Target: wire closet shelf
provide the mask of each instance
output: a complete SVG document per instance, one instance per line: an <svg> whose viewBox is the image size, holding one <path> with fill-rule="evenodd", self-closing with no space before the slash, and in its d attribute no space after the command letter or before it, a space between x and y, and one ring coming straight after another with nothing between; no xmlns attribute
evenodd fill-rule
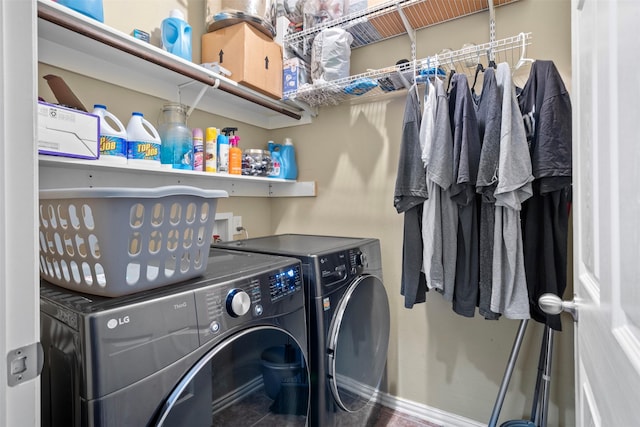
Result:
<svg viewBox="0 0 640 427"><path fill-rule="evenodd" d="M495 63L507 62L515 74L523 65L533 61L526 57L526 47L532 44L533 36L531 32L518 34L518 35L478 45L471 45L455 51L446 51L403 64L376 70L372 70L345 78L317 84L306 84L294 91L284 92L284 98L294 101L301 101L312 107L317 107L331 105L337 105L351 99L365 99L398 91L409 87L413 81L419 82L427 77L437 75L446 79L452 71L466 74L472 81L479 63L487 67L492 53ZM367 89L354 90L359 87Z"/></svg>
<svg viewBox="0 0 640 427"><path fill-rule="evenodd" d="M390 0L363 10L356 11L336 19L320 23L310 28L285 35L283 41L286 46L295 50L303 55L307 53L315 35L326 28L339 27L344 29L351 33L354 38L351 48L353 49L403 34L407 32L406 23L414 30L423 28L487 10L490 6L488 0ZM494 0L495 6L512 3L519 0ZM406 17L408 23L403 22L402 15Z"/></svg>

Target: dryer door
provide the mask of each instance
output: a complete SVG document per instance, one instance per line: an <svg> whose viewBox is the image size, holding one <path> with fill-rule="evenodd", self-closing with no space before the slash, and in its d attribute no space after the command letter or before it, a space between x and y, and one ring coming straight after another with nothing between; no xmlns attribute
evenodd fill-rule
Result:
<svg viewBox="0 0 640 427"><path fill-rule="evenodd" d="M362 275L352 282L337 306L329 331L328 353L329 361L329 379L334 398L340 407L351 412L359 411L369 402L377 390L382 378L386 362L390 328L390 315L387 293L381 280L373 275Z"/></svg>
<svg viewBox="0 0 640 427"><path fill-rule="evenodd" d="M268 425L305 426L308 411L309 385L307 364L302 350L294 338L287 332L271 326L259 326L240 332L224 340L207 352L186 374L174 388L161 409L155 421L155 426L221 426L254 425L260 422Z"/></svg>

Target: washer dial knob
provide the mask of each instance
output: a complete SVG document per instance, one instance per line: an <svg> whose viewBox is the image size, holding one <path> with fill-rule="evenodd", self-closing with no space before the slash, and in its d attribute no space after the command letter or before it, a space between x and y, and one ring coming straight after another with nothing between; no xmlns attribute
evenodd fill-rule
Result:
<svg viewBox="0 0 640 427"><path fill-rule="evenodd" d="M231 290L227 295L226 302L226 308L228 313L233 317L239 317L245 315L249 310L251 306L251 300L249 295L245 291L236 288Z"/></svg>

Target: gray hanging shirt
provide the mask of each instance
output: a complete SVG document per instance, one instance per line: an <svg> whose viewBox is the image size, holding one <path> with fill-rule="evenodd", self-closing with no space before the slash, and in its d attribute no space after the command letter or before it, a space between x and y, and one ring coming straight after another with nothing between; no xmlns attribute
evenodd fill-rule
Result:
<svg viewBox="0 0 640 427"><path fill-rule="evenodd" d="M494 194L496 201L494 235L493 268L491 303L491 310L512 319L530 319L528 294L524 266L522 232L520 221L521 204L532 195L532 169L524 125L515 93L515 88L512 81L510 66L506 63L502 63L497 66L496 81L502 93L502 114L498 171L498 183Z"/></svg>

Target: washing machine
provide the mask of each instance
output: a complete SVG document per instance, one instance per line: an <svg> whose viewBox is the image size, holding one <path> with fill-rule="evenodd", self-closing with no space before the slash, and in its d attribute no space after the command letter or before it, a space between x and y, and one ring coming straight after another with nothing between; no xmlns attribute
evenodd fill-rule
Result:
<svg viewBox="0 0 640 427"><path fill-rule="evenodd" d="M307 424L308 404L310 391L302 271L301 263L298 259L217 249L212 249L205 275L188 281L123 297L107 298L78 293L41 282L41 339L44 349L45 362L42 374L42 426L195 426L256 425L303 426Z"/></svg>
<svg viewBox="0 0 640 427"><path fill-rule="evenodd" d="M377 392L385 371L390 327L390 319L388 297L382 281L382 270L380 246L378 239L291 234L284 234L222 243L218 246L244 251L294 257L302 261L302 265L307 313L311 391L309 422L310 426L352 425L355 419L353 414L362 410Z"/></svg>

